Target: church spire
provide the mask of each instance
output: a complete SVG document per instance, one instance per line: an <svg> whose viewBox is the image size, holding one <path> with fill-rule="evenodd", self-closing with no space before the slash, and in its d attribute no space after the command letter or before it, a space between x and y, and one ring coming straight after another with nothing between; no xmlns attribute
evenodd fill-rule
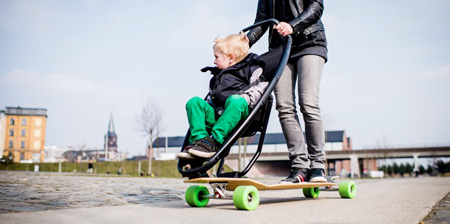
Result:
<svg viewBox="0 0 450 224"><path fill-rule="evenodd" d="M111 135L113 132L115 136L115 132L113 118L113 114L111 111L110 119L108 127L108 134L109 136L111 132Z"/></svg>
<svg viewBox="0 0 450 224"><path fill-rule="evenodd" d="M105 136L104 148L105 150L105 159L110 159L114 160L115 157L117 153L117 135L115 132L113 117L113 113L111 111L110 120L109 122L107 134Z"/></svg>

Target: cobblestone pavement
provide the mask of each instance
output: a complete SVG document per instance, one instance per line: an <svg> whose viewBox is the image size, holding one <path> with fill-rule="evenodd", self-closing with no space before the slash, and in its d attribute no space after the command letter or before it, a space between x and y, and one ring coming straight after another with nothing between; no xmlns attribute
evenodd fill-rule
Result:
<svg viewBox="0 0 450 224"><path fill-rule="evenodd" d="M115 177L62 173L52 173L14 172L0 171L0 213L35 211L51 210L73 208L83 208L105 206L120 206L130 204L145 204L178 200L183 200L186 185L182 184L183 180L175 178L159 178Z"/></svg>
<svg viewBox="0 0 450 224"><path fill-rule="evenodd" d="M429 216L425 217L422 223L431 224L442 224L446 223L446 224L450 223L450 193L449 193L439 202L434 206L432 210L428 215Z"/></svg>
<svg viewBox="0 0 450 224"><path fill-rule="evenodd" d="M135 204L148 204L162 202L183 200L187 185L183 183L183 179L179 178L148 178L116 176L106 176L67 173L25 172L16 172L0 171L0 214L7 213L53 210L72 208L85 208L107 206L119 206ZM450 194L447 194L432 210L422 223L449 223L450 217ZM359 180L358 184L363 184L369 180ZM273 181L270 179L261 182Z"/></svg>

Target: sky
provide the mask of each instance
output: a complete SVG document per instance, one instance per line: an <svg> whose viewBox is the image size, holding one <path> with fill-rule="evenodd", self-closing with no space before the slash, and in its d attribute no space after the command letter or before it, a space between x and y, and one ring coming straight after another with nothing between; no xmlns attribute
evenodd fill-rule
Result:
<svg viewBox="0 0 450 224"><path fill-rule="evenodd" d="M16 106L48 109L46 145L102 148L111 113L118 138L118 150L133 155L144 155L147 139L138 129L136 118L148 101L159 106L163 115L160 136L184 136L188 128L184 106L187 100L194 96L205 97L211 75L200 72L201 67L213 65L213 39L237 32L254 23L257 1L227 0L156 1L136 0L132 1L92 0L61 1L57 0L22 1L0 0L0 109L11 106ZM345 130L355 149L368 149L384 147L413 147L450 145L450 13L450 0L421 1L417 0L380 1L360 0L325 1L323 20L328 40L329 60L325 65L321 83L320 104L326 130ZM282 132L274 109L267 129L269 133ZM267 51L267 37L263 37L250 51L260 54Z"/></svg>

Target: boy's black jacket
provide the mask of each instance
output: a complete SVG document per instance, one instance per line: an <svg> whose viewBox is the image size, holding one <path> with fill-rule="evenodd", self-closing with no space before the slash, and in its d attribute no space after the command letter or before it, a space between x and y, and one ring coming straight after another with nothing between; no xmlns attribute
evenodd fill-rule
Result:
<svg viewBox="0 0 450 224"><path fill-rule="evenodd" d="M240 91L246 88L250 83L250 78L252 74L256 69L264 67L264 62L260 59L258 55L250 53L243 60L236 64L226 69L221 70L216 67L206 67L200 70L204 72L209 71L213 74L213 76L210 81L210 91L211 99L216 107L224 107L226 101L229 96L236 94Z"/></svg>
<svg viewBox="0 0 450 224"><path fill-rule="evenodd" d="M222 70L216 67L206 67L200 70L204 72L210 71L213 76L210 81L210 90L211 98L216 107L224 107L226 99L230 96L248 87L250 83L250 78L252 74L257 68L262 67L263 72L259 79L262 81L271 81L280 60L282 52L282 48L280 47L263 54L261 56L251 53L240 62L224 70Z"/></svg>

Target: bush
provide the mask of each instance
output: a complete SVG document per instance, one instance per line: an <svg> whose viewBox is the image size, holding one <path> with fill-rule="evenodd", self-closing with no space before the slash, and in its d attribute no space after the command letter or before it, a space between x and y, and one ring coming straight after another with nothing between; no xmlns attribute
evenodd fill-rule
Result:
<svg viewBox="0 0 450 224"><path fill-rule="evenodd" d="M138 169L139 161L123 161L119 162L95 162L93 165L95 174L117 174L120 167L122 170L121 175L135 176L139 176ZM0 163L0 170L27 171L34 171L35 164L39 166L39 171L44 172L59 172L59 163L14 163L10 164L4 163ZM177 168L177 160L170 160L168 161L152 161L152 170L154 175L160 177L181 177ZM77 163L73 162L61 162L61 172L86 173L88 168L88 162ZM148 170L148 161L141 161L141 169L146 175L146 170Z"/></svg>

